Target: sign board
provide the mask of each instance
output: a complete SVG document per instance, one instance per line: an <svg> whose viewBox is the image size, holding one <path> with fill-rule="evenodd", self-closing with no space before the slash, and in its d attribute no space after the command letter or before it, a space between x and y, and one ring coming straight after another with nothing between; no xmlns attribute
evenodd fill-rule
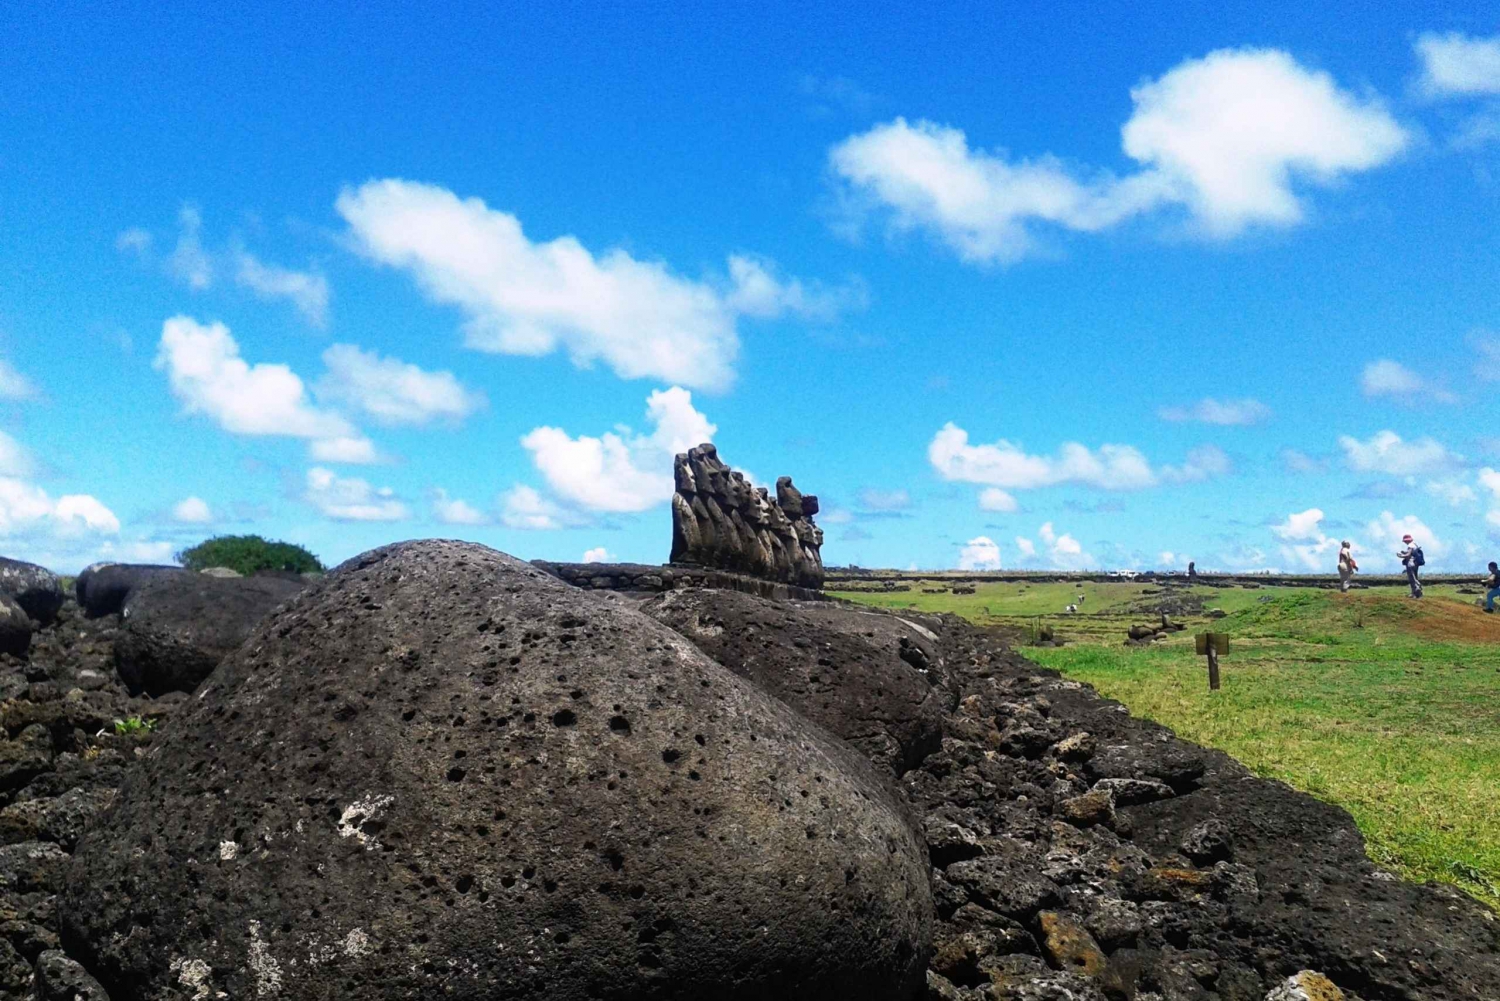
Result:
<svg viewBox="0 0 1500 1001"><path fill-rule="evenodd" d="M1196 645L1196 651L1198 655L1207 655L1211 646L1216 655L1228 655L1230 646L1229 635L1225 633L1206 633L1196 635L1195 639Z"/></svg>

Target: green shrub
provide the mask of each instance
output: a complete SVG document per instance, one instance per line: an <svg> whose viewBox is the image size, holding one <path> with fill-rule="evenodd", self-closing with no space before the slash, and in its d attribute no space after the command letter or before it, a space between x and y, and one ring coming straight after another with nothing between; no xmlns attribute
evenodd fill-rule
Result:
<svg viewBox="0 0 1500 1001"><path fill-rule="evenodd" d="M225 567L246 575L261 571L322 572L325 568L313 554L303 547L285 542L269 541L257 535L218 536L178 553L175 558L187 569L199 571L212 567Z"/></svg>
<svg viewBox="0 0 1500 1001"><path fill-rule="evenodd" d="M142 732L150 732L156 729L156 720L143 718L139 716L132 716L124 719L115 719L114 724L114 732L118 735L124 736Z"/></svg>

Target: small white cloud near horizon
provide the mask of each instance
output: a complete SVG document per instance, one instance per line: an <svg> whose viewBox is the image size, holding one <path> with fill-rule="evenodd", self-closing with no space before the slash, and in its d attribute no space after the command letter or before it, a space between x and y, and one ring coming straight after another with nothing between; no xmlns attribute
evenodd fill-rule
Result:
<svg viewBox="0 0 1500 1001"><path fill-rule="evenodd" d="M596 437L571 437L564 429L545 426L536 428L520 440L553 493L568 504L590 511L625 513L639 512L669 501L674 491L673 456L703 442L711 442L718 428L693 407L691 393L680 387L653 391L647 399L646 420L655 427L649 435L638 435L625 428Z"/></svg>
<svg viewBox="0 0 1500 1001"><path fill-rule="evenodd" d="M589 549L582 554L582 562L586 564L612 562L614 559L604 546Z"/></svg>
<svg viewBox="0 0 1500 1001"><path fill-rule="evenodd" d="M450 498L445 489L437 488L432 491L432 508L435 516L439 522L449 525L475 526L488 524L489 516L460 498Z"/></svg>
<svg viewBox="0 0 1500 1001"><path fill-rule="evenodd" d="M113 512L93 496L85 494L64 495L53 500L46 490L19 477L0 475L0 537L8 537L24 532L40 532L50 536L73 537L85 532L112 535L120 531L120 522Z"/></svg>
<svg viewBox="0 0 1500 1001"><path fill-rule="evenodd" d="M1156 485L1157 479L1145 457L1132 446L1106 444L1093 451L1080 443L1064 442L1056 457L1026 454L1018 445L1002 439L992 444L970 445L968 433L950 421L936 433L928 447L929 463L946 480L973 483L1008 489L1029 489L1075 483L1107 490L1137 490Z"/></svg>
<svg viewBox="0 0 1500 1001"><path fill-rule="evenodd" d="M1378 359L1367 364L1361 373L1361 390L1367 398L1389 398L1405 403L1424 401L1447 403L1457 402L1457 398L1451 393L1418 374L1406 366L1391 359Z"/></svg>
<svg viewBox="0 0 1500 1001"><path fill-rule="evenodd" d="M1020 555L1024 560L1036 557L1036 548L1034 543L1031 539L1017 535L1014 540Z"/></svg>
<svg viewBox="0 0 1500 1001"><path fill-rule="evenodd" d="M304 499L326 517L336 521L363 522L388 522L404 520L409 516L408 508L389 487L377 488L360 478L342 478L326 468L314 467L307 471Z"/></svg>
<svg viewBox="0 0 1500 1001"><path fill-rule="evenodd" d="M928 230L968 263L1008 263L1037 252L1041 227L1092 233L1163 208L1185 209L1200 234L1217 240L1233 237L1253 226L1288 227L1304 220L1306 208L1296 189L1305 185L1331 186L1345 176L1389 163L1411 140L1378 98L1341 89L1329 73L1305 67L1283 50L1246 48L1213 50L1131 90L1134 112L1121 130L1122 150L1140 165L1137 172L1119 178L1100 171L1077 171L1049 153L1031 159L971 148L963 131L929 121L893 120L843 140L829 151L829 165L850 205L886 208L895 231Z"/></svg>
<svg viewBox="0 0 1500 1001"><path fill-rule="evenodd" d="M174 521L183 524L210 524L215 520L210 506L203 500L196 496L189 496L175 505L172 510L172 517Z"/></svg>
<svg viewBox="0 0 1500 1001"><path fill-rule="evenodd" d="M546 531L579 526L587 523L587 519L544 496L534 488L523 484L518 484L501 495L501 523L508 528L533 531Z"/></svg>
<svg viewBox="0 0 1500 1001"><path fill-rule="evenodd" d="M1431 437L1425 437L1408 442L1392 431L1383 429L1365 442L1345 434L1337 440L1345 455L1346 464L1354 471L1380 473L1391 476L1419 475L1444 472L1461 465L1464 457L1452 452Z"/></svg>
<svg viewBox="0 0 1500 1001"><path fill-rule="evenodd" d="M329 285L325 277L316 273L299 271L265 263L246 250L238 249L232 256L235 267L235 279L238 284L249 289L263 300L285 299L290 302L310 325L320 329L326 327L330 295Z"/></svg>
<svg viewBox="0 0 1500 1001"><path fill-rule="evenodd" d="M327 370L314 387L317 398L359 410L380 424L423 426L438 422L456 424L487 404L483 394L469 389L449 371L429 371L392 357L381 357L377 351L366 351L353 344L333 344L321 356Z"/></svg>
<svg viewBox="0 0 1500 1001"><path fill-rule="evenodd" d="M1320 538L1324 535L1319 528L1325 513L1320 508L1310 508L1302 512L1290 514L1285 522L1272 527L1272 532L1278 537L1287 541L1301 541Z"/></svg>
<svg viewBox="0 0 1500 1001"><path fill-rule="evenodd" d="M1412 535L1416 544L1422 547L1429 561L1444 556L1449 548L1431 529L1416 516L1410 514L1398 519L1389 511L1383 511L1379 517L1367 523L1366 534L1372 550L1380 551L1380 560L1385 564L1400 566L1395 553L1405 546L1401 538L1407 534Z"/></svg>
<svg viewBox="0 0 1500 1001"><path fill-rule="evenodd" d="M978 536L967 541L960 551L957 567L960 570L977 571L1001 569L1001 554L998 545L987 536Z"/></svg>
<svg viewBox="0 0 1500 1001"><path fill-rule="evenodd" d="M1157 409L1159 418L1172 422L1194 422L1222 426L1247 426L1263 422L1271 417L1271 409L1260 401L1250 398L1222 401L1209 397L1185 406L1168 406Z"/></svg>
<svg viewBox="0 0 1500 1001"><path fill-rule="evenodd" d="M994 487L989 487L980 492L978 503L981 510L1000 513L1016 513L1019 509L1019 503L1013 495L1004 490Z"/></svg>
<svg viewBox="0 0 1500 1001"><path fill-rule="evenodd" d="M1415 44L1416 52L1422 64L1422 75L1418 86L1427 97L1437 98L1470 97L1500 95L1500 37L1471 37L1458 32L1439 33L1427 32L1420 35Z"/></svg>

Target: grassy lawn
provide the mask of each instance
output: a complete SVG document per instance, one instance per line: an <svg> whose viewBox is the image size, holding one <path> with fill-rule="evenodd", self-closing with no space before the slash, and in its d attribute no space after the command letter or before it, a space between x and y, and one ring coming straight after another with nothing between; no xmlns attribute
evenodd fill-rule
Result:
<svg viewBox="0 0 1500 1001"><path fill-rule="evenodd" d="M1090 615L1059 616L1057 599L1070 585L982 585L974 595L850 594L852 600L891 606L957 611L978 622L1012 626L1041 615L1072 643L1061 648L1027 648L1027 655L1128 705L1134 713L1165 723L1187 739L1226 750L1261 775L1273 777L1349 809L1364 833L1373 859L1410 877L1451 882L1500 907L1500 623L1450 588L1431 588L1425 602L1411 602L1392 589L1349 594L1297 588L1229 589L1205 595L1205 606L1230 613L1212 626L1234 638L1219 693L1207 691L1205 662L1193 653L1192 629L1146 649L1122 646L1125 625L1149 618L1120 612L1142 597L1138 584L1088 585Z"/></svg>

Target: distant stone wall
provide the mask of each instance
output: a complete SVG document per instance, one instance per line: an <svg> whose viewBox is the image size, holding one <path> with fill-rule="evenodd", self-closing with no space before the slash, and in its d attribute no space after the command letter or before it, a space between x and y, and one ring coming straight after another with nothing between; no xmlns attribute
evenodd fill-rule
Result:
<svg viewBox="0 0 1500 1001"><path fill-rule="evenodd" d="M804 587L760 579L740 574L694 566L659 566L635 564L568 563L534 560L533 565L579 588L653 593L691 587L703 587L737 591L775 599L827 600L821 592Z"/></svg>
<svg viewBox="0 0 1500 1001"><path fill-rule="evenodd" d="M816 496L803 496L788 477L778 478L774 502L765 488L757 488L719 458L715 446L705 443L676 456L674 471L676 489L672 502L673 528L671 562L739 572L772 581L816 589L822 586L824 574L820 551L823 535L812 519L819 509Z"/></svg>

